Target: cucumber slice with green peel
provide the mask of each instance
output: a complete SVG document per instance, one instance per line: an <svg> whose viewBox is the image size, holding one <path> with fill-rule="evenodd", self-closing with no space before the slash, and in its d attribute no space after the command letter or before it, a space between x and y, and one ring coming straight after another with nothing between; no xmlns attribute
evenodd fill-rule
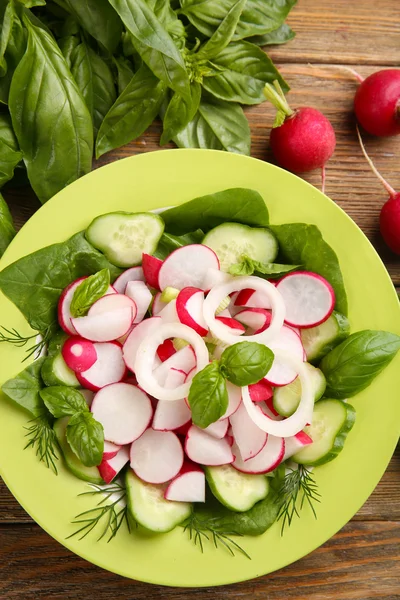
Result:
<svg viewBox="0 0 400 600"><path fill-rule="evenodd" d="M347 435L354 425L356 413L355 409L349 404L340 400L332 399L323 399L315 405L312 420L312 425L305 427L304 430L312 439L313 443L292 456L291 460L303 465L318 466L331 461L340 453L343 448Z"/></svg>
<svg viewBox="0 0 400 600"><path fill-rule="evenodd" d="M231 266L241 262L243 254L258 262L270 263L274 261L278 253L278 243L274 235L270 230L263 228L255 228L235 223L224 223L209 231L204 238L202 243L212 249L217 255L220 262L220 267L222 271L228 271Z"/></svg>
<svg viewBox="0 0 400 600"><path fill-rule="evenodd" d="M161 217L152 213L141 213L113 212L96 217L86 230L86 237L93 246L105 254L108 260L114 265L125 268L141 264L143 253L153 254L164 230L164 223Z"/></svg>
<svg viewBox="0 0 400 600"><path fill-rule="evenodd" d="M74 372L66 364L60 352L47 358L42 365L41 374L43 380L46 386L58 386L60 385L72 387L79 387L79 382Z"/></svg>
<svg viewBox="0 0 400 600"><path fill-rule="evenodd" d="M170 531L189 517L192 511L192 504L185 502L169 501L164 498L164 493L169 484L163 484L157 485L145 483L135 475L133 471L129 469L126 475L126 482L127 502L129 511L138 524L152 532L162 533Z"/></svg>
<svg viewBox="0 0 400 600"><path fill-rule="evenodd" d="M97 467L87 467L81 462L72 450L68 443L66 436L66 430L70 417L65 417L55 421L53 428L59 445L62 452L65 464L69 471L78 478L94 484L104 484Z"/></svg>
<svg viewBox="0 0 400 600"><path fill-rule="evenodd" d="M269 483L267 477L263 475L256 475L243 473L238 471L230 465L225 465L221 466L213 466L205 467L205 472L207 481L212 492L219 502L231 510L238 512L244 512L250 509L259 501L263 499L268 495L269 489Z"/></svg>
<svg viewBox="0 0 400 600"><path fill-rule="evenodd" d="M276 411L282 416L289 417L297 410L301 397L301 386L300 379L298 377L288 385L275 388L273 398L273 405ZM326 389L326 380L324 375L321 370L308 363L304 363L312 383L314 394L314 400L315 402L321 399Z"/></svg>
<svg viewBox="0 0 400 600"><path fill-rule="evenodd" d="M317 363L336 346L349 336L350 332L350 326L347 317L335 311L334 311L330 317L323 323L315 327L304 329L300 331L301 338L307 358L307 362Z"/></svg>

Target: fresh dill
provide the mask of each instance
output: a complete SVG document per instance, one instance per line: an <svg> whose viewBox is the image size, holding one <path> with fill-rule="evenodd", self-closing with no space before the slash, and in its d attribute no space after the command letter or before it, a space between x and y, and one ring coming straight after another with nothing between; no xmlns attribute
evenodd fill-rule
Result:
<svg viewBox="0 0 400 600"><path fill-rule="evenodd" d="M314 503L320 501L320 495L315 480L309 470L304 465L298 465L298 468L290 468L283 479L279 490L277 494L277 501L279 504L279 511L277 517L277 521L282 520L281 534L282 536L286 525L290 526L294 516L295 515L299 517L299 512L307 501L316 519L317 518ZM298 500L300 500L300 506L298 507Z"/></svg>
<svg viewBox="0 0 400 600"><path fill-rule="evenodd" d="M35 340L35 342L26 349L26 355L22 362L28 360L33 354L35 357L39 356L42 351L46 347L50 333L50 328L48 328L42 335L37 332L29 336L22 336L15 328L9 329L3 326L0 326L0 343L5 342L10 343L18 347L26 347L31 341ZM36 342L38 335L40 339Z"/></svg>
<svg viewBox="0 0 400 600"><path fill-rule="evenodd" d="M251 560L251 558L248 554L236 541L232 539L232 536L242 537L242 535L231 531L222 530L218 525L218 517L214 518L201 518L193 512L183 525L184 532L188 531L189 535L189 539L193 541L195 545L199 547L202 553L204 552L204 541L212 541L216 549L221 546L225 547L232 556L235 556L235 551L240 553Z"/></svg>
<svg viewBox="0 0 400 600"><path fill-rule="evenodd" d="M58 445L55 433L51 425L46 417L40 416L28 422L30 427L24 427L27 431L26 436L29 440L24 449L31 447L36 450L36 455L39 459L41 461L45 463L47 467L52 469L57 476L58 473L55 461L59 459L57 452Z"/></svg>

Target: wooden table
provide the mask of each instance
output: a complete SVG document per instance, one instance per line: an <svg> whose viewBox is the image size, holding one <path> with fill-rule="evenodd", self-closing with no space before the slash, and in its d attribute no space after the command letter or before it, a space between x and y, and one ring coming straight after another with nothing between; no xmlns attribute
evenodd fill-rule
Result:
<svg viewBox="0 0 400 600"><path fill-rule="evenodd" d="M0 481L0 596L2 600L48 598L107 600L111 598L182 600L190 595L199 600L212 597L218 600L249 599L368 600L373 598L400 599L400 448L399 446L384 476L371 497L354 518L335 536L323 546L298 562L276 573L240 584L218 588L190 590L153 586L128 580L100 569L74 555L42 531L23 510ZM337 149L327 168L326 193L356 221L378 250L396 286L400 286L400 259L384 247L378 231L379 211L387 196L369 169L358 145L352 108L352 101L357 84L339 65L349 65L364 76L384 67L400 67L400 0L299 0L288 21L298 34L295 40L284 46L271 49L270 54L292 87L288 100L294 107L305 104L321 109L331 121L337 134ZM375 139L365 136L366 146L377 167L396 189L400 189L400 139ZM252 156L269 161L268 137L274 113L267 103L247 111L252 130ZM29 190L20 187L6 194L17 225L21 226L40 205ZM130 155L157 149L160 127L155 123L142 138L102 158L96 166ZM315 172L305 178L320 187L320 174Z"/></svg>

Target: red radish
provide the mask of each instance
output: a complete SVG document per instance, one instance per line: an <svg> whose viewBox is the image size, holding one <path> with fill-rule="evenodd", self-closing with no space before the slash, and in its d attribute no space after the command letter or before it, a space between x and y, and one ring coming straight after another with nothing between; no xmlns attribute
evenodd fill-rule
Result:
<svg viewBox="0 0 400 600"><path fill-rule="evenodd" d="M181 436L186 437L187 434L192 424L191 420L190 420L184 425L183 425L175 430L174 431L176 434Z"/></svg>
<svg viewBox="0 0 400 600"><path fill-rule="evenodd" d="M187 377L187 373L183 370L172 367L169 371L166 377L164 385L166 388L173 389L181 385L185 382Z"/></svg>
<svg viewBox="0 0 400 600"><path fill-rule="evenodd" d="M302 361L304 360L304 349L300 337L289 327L283 326L278 336L273 341L268 344L273 353L276 349L282 350ZM273 386L281 386L289 384L298 376L295 370L275 357L272 366L265 376L265 380Z"/></svg>
<svg viewBox="0 0 400 600"><path fill-rule="evenodd" d="M234 301L234 306L243 306L251 308L259 308L270 309L271 305L269 297L264 293L260 291L256 291L251 289L242 289L237 295Z"/></svg>
<svg viewBox="0 0 400 600"><path fill-rule="evenodd" d="M176 477L182 468L184 457L183 449L178 437L172 432L156 431L152 429L148 429L139 439L132 443L130 455L130 463L132 468L138 477L147 483L158 484L166 482Z"/></svg>
<svg viewBox="0 0 400 600"><path fill-rule="evenodd" d="M143 253L142 258L142 266L145 280L149 286L156 289L160 289L158 281L159 272L163 263L163 261L153 256Z"/></svg>
<svg viewBox="0 0 400 600"><path fill-rule="evenodd" d="M128 368L134 373L134 368L137 351L140 345L146 338L149 335L158 329L161 324L161 319L158 317L153 317L143 321L134 328L126 340L123 346L123 358Z"/></svg>
<svg viewBox="0 0 400 600"><path fill-rule="evenodd" d="M219 420L211 424L207 427L202 430L208 434L217 439L223 439L228 431L229 421L226 417L225 419Z"/></svg>
<svg viewBox="0 0 400 600"><path fill-rule="evenodd" d="M217 284L224 283L232 279L232 276L227 273L215 268L211 268L206 272L203 283L204 291L208 291Z"/></svg>
<svg viewBox="0 0 400 600"><path fill-rule="evenodd" d="M236 335L238 336L242 335L246 331L244 326L235 319L231 317L221 316L215 316L216 320L230 328L230 332L232 335Z"/></svg>
<svg viewBox="0 0 400 600"><path fill-rule="evenodd" d="M243 404L241 404L236 412L230 417L230 421L232 429L232 434L240 454L241 460L246 461L258 455L264 447L267 441L267 434L257 427L250 418Z"/></svg>
<svg viewBox="0 0 400 600"><path fill-rule="evenodd" d="M106 295L101 298L92 304L88 312L88 316L94 316L118 310L125 308L130 308L132 312L132 317L135 318L137 310L135 302L123 294L115 293L114 294Z"/></svg>
<svg viewBox="0 0 400 600"><path fill-rule="evenodd" d="M114 281L113 286L117 293L124 294L128 281L145 281L144 273L142 267L138 266L137 267L133 267L126 270Z"/></svg>
<svg viewBox="0 0 400 600"><path fill-rule="evenodd" d="M172 369L176 370L177 369L185 373L185 377L181 383L184 383L186 378L186 374L196 366L196 357L192 347L189 345L178 351L160 365L154 370L154 376L161 386L167 387L166 380Z"/></svg>
<svg viewBox="0 0 400 600"><path fill-rule="evenodd" d="M85 400L89 408L90 408L91 405L95 394L94 391L87 389L79 389L80 394L81 393Z"/></svg>
<svg viewBox="0 0 400 600"><path fill-rule="evenodd" d="M75 372L80 372L88 370L97 361L97 353L94 344L90 341L77 336L72 337L67 339L62 348L62 355L67 366Z"/></svg>
<svg viewBox="0 0 400 600"><path fill-rule="evenodd" d="M229 400L227 409L224 415L220 419L220 421L227 419L237 411L241 402L242 397L241 396L241 388L236 386L230 382L226 381L226 386Z"/></svg>
<svg viewBox="0 0 400 600"><path fill-rule="evenodd" d="M283 417L274 409L272 401L272 398L267 401L258 403L257 406L261 409L262 413L272 420L279 421L283 420Z"/></svg>
<svg viewBox="0 0 400 600"><path fill-rule="evenodd" d="M358 121L366 131L372 135L379 136L392 136L400 134L400 69L386 69L374 73L363 80L356 72L355 74L361 82L354 99L354 107L356 116Z"/></svg>
<svg viewBox="0 0 400 600"><path fill-rule="evenodd" d="M106 441L104 441L103 461L108 460L114 458L122 447L122 446L114 444L114 443Z"/></svg>
<svg viewBox="0 0 400 600"><path fill-rule="evenodd" d="M177 314L176 307L176 299L173 299L165 305L165 307L157 314L162 320L163 323L175 323L180 322Z"/></svg>
<svg viewBox="0 0 400 600"><path fill-rule="evenodd" d="M201 429L192 425L188 431L185 442L185 451L187 456L193 461L203 465L216 466L233 463L234 458L230 446L226 439L217 439L206 433Z"/></svg>
<svg viewBox="0 0 400 600"><path fill-rule="evenodd" d="M152 425L153 429L161 431L167 431L176 430L190 423L191 419L191 412L183 398L172 402L168 401L159 400L156 407Z"/></svg>
<svg viewBox="0 0 400 600"><path fill-rule="evenodd" d="M240 456L239 449L236 444L233 445L232 450L235 456L235 460L232 466L238 470L245 473L258 474L267 473L272 471L277 468L284 458L285 450L285 443L284 438L276 437L268 434L266 444L260 452L254 457L244 462Z"/></svg>
<svg viewBox="0 0 400 600"><path fill-rule="evenodd" d="M108 459L104 459L104 455L102 461L98 468L102 478L107 484L111 483L127 463L129 460L129 447L123 445L114 457Z"/></svg>
<svg viewBox="0 0 400 600"><path fill-rule="evenodd" d="M250 328L251 332L255 332L259 333L265 330L270 325L271 319L271 313L267 309L259 308L249 308L242 310L235 315L236 320Z"/></svg>
<svg viewBox="0 0 400 600"><path fill-rule="evenodd" d="M205 492L206 488L205 483L205 475L201 468L189 461L185 461L180 472L169 484L164 494L165 499L173 501L192 502L205 502Z"/></svg>
<svg viewBox="0 0 400 600"><path fill-rule="evenodd" d="M137 308L137 313L133 321L135 324L141 322L144 318L151 304L153 297L149 289L145 283L141 281L131 281L127 284L125 293L127 297L133 300Z"/></svg>
<svg viewBox="0 0 400 600"><path fill-rule="evenodd" d="M191 382L196 373L196 369L194 366L187 374L185 382Z"/></svg>
<svg viewBox="0 0 400 600"><path fill-rule="evenodd" d="M61 327L65 332L71 335L77 335L77 332L73 326L71 322L72 314L71 316L70 307L75 290L86 277L81 277L73 282L64 289L60 297L58 304L58 320Z"/></svg>
<svg viewBox="0 0 400 600"><path fill-rule="evenodd" d="M133 312L131 307L123 308L95 315L89 315L82 317L72 318L71 322L80 336L95 342L106 342L113 341L127 333L132 324L133 316Z"/></svg>
<svg viewBox="0 0 400 600"><path fill-rule="evenodd" d="M302 328L308 328L317 326L327 320L333 311L335 303L335 293L330 283L324 278L316 273L305 271L298 271L289 274L281 278L276 287L282 297L286 307L286 311L285 322L292 326Z"/></svg>
<svg viewBox="0 0 400 600"><path fill-rule="evenodd" d="M207 335L208 329L203 316L204 293L202 289L191 287L186 287L180 291L176 299L176 312L180 322L194 329L199 335L203 337Z"/></svg>
<svg viewBox="0 0 400 600"><path fill-rule="evenodd" d="M176 349L175 348L172 340L171 339L167 339L159 346L157 350L157 354L160 360L163 362L172 356L172 355L176 353Z"/></svg>
<svg viewBox="0 0 400 600"><path fill-rule="evenodd" d="M199 244L193 244L179 248L173 252L166 258L161 266L159 273L159 286L162 291L167 287L173 287L180 290L186 287L194 287L204 289L204 282L207 271L211 268L219 269L219 261L215 252L206 246Z"/></svg>
<svg viewBox="0 0 400 600"><path fill-rule="evenodd" d="M168 303L163 302L161 299L161 292L159 292L154 296L151 308L152 317L153 316L158 316L161 311L166 307Z"/></svg>
<svg viewBox="0 0 400 600"><path fill-rule="evenodd" d="M313 443L313 441L310 436L303 431L301 431L294 436L285 438L285 451L284 460L288 459L300 450L305 447Z"/></svg>
<svg viewBox="0 0 400 600"><path fill-rule="evenodd" d="M78 379L81 385L86 388L93 391L97 391L107 385L122 381L126 375L127 370L123 359L121 345L115 342L99 343L94 344L97 355L97 359L93 366L89 369L80 373L76 373Z"/></svg>
<svg viewBox="0 0 400 600"><path fill-rule="evenodd" d="M248 386L251 399L254 402L262 402L268 400L273 397L273 390L270 384L264 379L254 384Z"/></svg>

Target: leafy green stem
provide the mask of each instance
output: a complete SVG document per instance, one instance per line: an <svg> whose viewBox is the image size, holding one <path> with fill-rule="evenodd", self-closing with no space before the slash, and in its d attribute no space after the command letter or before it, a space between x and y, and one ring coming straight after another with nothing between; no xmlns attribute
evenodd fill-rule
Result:
<svg viewBox="0 0 400 600"><path fill-rule="evenodd" d="M229 531L222 530L217 526L218 518L208 518L202 519L193 512L191 515L182 525L184 532L188 531L189 535L189 539L193 541L195 545L199 547L202 553L204 552L204 541L212 541L216 549L221 545L234 557L236 551L242 554L247 558L251 560L251 558L248 554L236 541L232 539L232 536L242 537L242 535Z"/></svg>
<svg viewBox="0 0 400 600"><path fill-rule="evenodd" d="M17 347L24 347L31 341L40 337L40 339L35 343L27 348L25 349L27 354L22 363L29 359L32 355L39 356L42 350L46 347L50 335L51 327L47 328L44 333L40 333L36 332L29 336L22 336L15 328L9 329L3 326L0 326L0 343L3 342L11 343Z"/></svg>
<svg viewBox="0 0 400 600"><path fill-rule="evenodd" d="M279 490L276 499L279 505L279 511L277 517L277 521L282 520L281 533L282 536L286 525L290 526L295 515L299 517L299 512L306 502L310 506L315 518L317 518L314 503L320 501L320 497L315 480L309 470L304 465L298 465L298 468L290 468L283 479ZM298 506L298 500L300 500L300 506Z"/></svg>
<svg viewBox="0 0 400 600"><path fill-rule="evenodd" d="M58 473L55 461L59 459L57 452L58 446L54 430L47 418L43 416L41 416L29 421L30 426L25 428L27 431L26 436L29 440L24 449L31 447L35 449L39 460L45 463L47 467L52 469L57 476Z"/></svg>

